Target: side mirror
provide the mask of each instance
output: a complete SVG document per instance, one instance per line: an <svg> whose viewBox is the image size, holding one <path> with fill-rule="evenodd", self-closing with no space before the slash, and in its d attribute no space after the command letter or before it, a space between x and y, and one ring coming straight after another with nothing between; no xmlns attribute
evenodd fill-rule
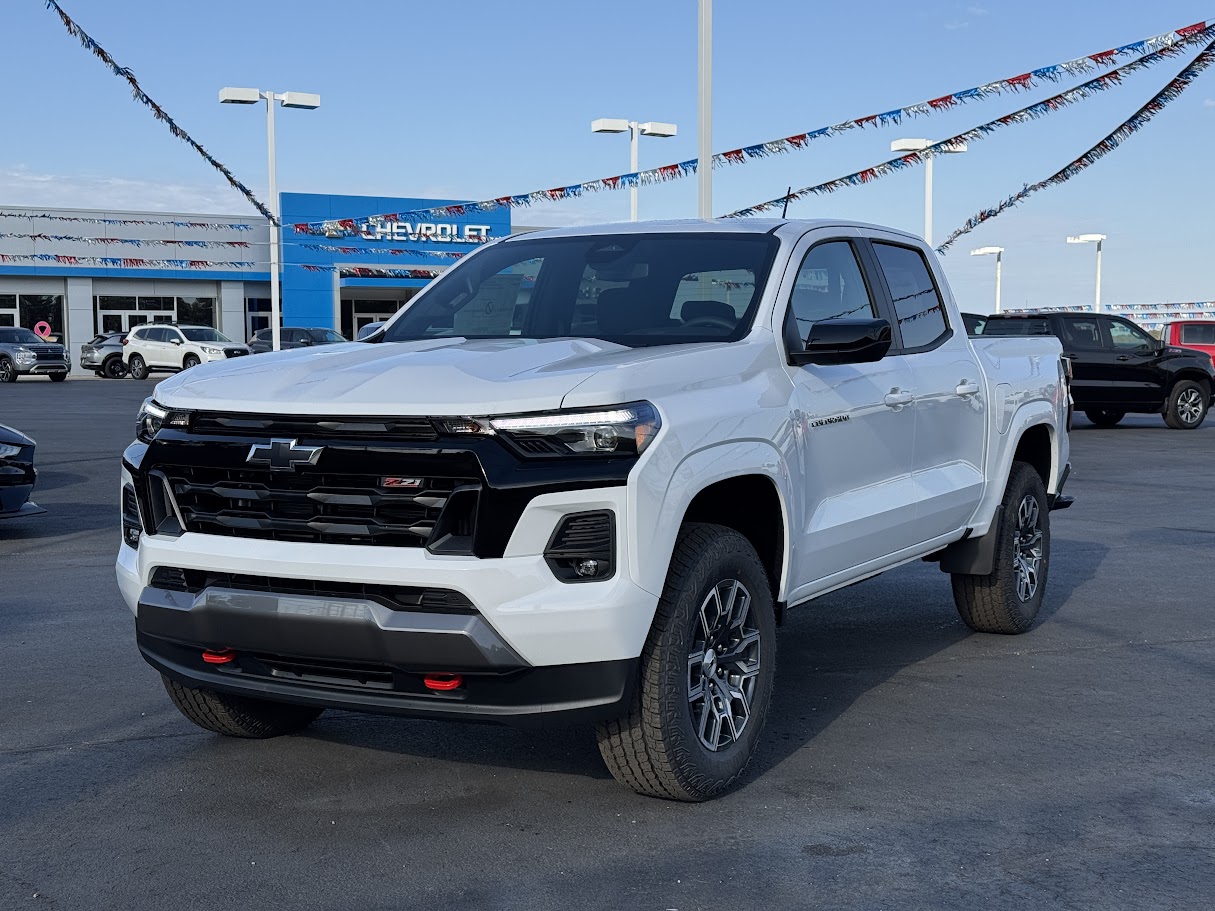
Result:
<svg viewBox="0 0 1215 911"><path fill-rule="evenodd" d="M882 359L888 352L892 343L892 333L890 323L884 319L839 319L821 321L814 324L804 344L804 350L789 352L789 364L800 365L814 364L823 365L833 365L874 362Z"/></svg>
<svg viewBox="0 0 1215 911"><path fill-rule="evenodd" d="M171 344L179 346L183 344L182 340L179 338L171 339Z"/></svg>
<svg viewBox="0 0 1215 911"><path fill-rule="evenodd" d="M304 336L299 339L298 344L301 346L310 346L314 344L314 340L308 336Z"/></svg>

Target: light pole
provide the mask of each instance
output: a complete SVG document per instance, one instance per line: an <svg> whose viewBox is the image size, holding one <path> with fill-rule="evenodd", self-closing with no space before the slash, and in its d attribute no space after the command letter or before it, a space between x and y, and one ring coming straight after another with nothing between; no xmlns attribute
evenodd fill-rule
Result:
<svg viewBox="0 0 1215 911"><path fill-rule="evenodd" d="M989 246L972 250L970 255L995 255L996 270L995 279L995 308L994 313L999 314L1001 311L1001 285L1002 255L1005 249L1001 247Z"/></svg>
<svg viewBox="0 0 1215 911"><path fill-rule="evenodd" d="M931 247L932 243L933 211L933 176L934 158L936 154L958 154L967 152L967 143L957 143L939 149L925 161L925 220L924 239ZM916 152L923 151L934 145L934 141L926 139L902 139L891 142L891 151L902 152Z"/></svg>
<svg viewBox="0 0 1215 911"><path fill-rule="evenodd" d="M1067 237L1067 243L1073 244L1096 243L1096 271L1095 302L1094 313L1101 313L1101 277L1102 255L1102 242L1108 237L1103 234L1084 234L1080 235Z"/></svg>
<svg viewBox="0 0 1215 911"><path fill-rule="evenodd" d="M712 219L712 75L712 0L698 0L698 204L698 218Z"/></svg>
<svg viewBox="0 0 1215 911"><path fill-rule="evenodd" d="M626 131L630 133L630 171L635 174L639 169L639 152L638 148L640 135L668 138L676 135L677 129L675 124L650 121L643 123L623 119L601 118L592 122L591 128L594 133L621 133ZM635 183L630 189L630 221L638 221L638 187Z"/></svg>
<svg viewBox="0 0 1215 911"><path fill-rule="evenodd" d="M219 91L219 102L231 104L255 104L262 100L266 101L267 117L267 135L269 170L269 204L275 223L271 225L270 257L271 273L271 325L273 350L280 350L280 333L281 313L279 284L280 270L281 219L276 186L276 159L274 121L274 102L278 100L285 108L317 109L320 104L320 96L316 94L293 92L277 93L250 88L239 88L225 87Z"/></svg>

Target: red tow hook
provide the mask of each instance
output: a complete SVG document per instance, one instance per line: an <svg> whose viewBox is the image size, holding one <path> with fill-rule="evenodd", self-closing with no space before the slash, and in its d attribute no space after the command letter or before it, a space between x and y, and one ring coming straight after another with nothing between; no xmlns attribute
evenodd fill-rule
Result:
<svg viewBox="0 0 1215 911"><path fill-rule="evenodd" d="M450 674L434 674L426 675L423 679L424 685L429 689L436 691L451 691L460 688L463 683L462 675Z"/></svg>
<svg viewBox="0 0 1215 911"><path fill-rule="evenodd" d="M230 663L234 661L236 657L235 651L229 648L218 650L208 650L204 649L202 652L202 659L205 663L217 665Z"/></svg>

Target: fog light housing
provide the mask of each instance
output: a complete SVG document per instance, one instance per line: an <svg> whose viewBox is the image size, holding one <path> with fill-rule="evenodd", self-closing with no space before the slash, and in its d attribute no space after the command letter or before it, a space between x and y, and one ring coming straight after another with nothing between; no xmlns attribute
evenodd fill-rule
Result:
<svg viewBox="0 0 1215 911"><path fill-rule="evenodd" d="M561 519L544 552L546 561L556 578L565 583L581 583L602 581L613 577L615 569L615 556L614 513L608 509L569 514Z"/></svg>
<svg viewBox="0 0 1215 911"><path fill-rule="evenodd" d="M142 524L139 511L137 497L133 486L129 484L124 484L122 489L121 506L122 530L123 543L137 549L142 531Z"/></svg>

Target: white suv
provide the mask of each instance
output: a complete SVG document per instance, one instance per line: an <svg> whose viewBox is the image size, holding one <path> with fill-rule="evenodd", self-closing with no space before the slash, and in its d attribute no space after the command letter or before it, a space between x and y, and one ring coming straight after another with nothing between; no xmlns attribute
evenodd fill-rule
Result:
<svg viewBox="0 0 1215 911"><path fill-rule="evenodd" d="M183 325L156 324L140 326L131 331L123 342L123 361L128 366L132 379L145 380L152 371L181 371L208 361L218 361L249 354L249 346L231 340L212 327Z"/></svg>

